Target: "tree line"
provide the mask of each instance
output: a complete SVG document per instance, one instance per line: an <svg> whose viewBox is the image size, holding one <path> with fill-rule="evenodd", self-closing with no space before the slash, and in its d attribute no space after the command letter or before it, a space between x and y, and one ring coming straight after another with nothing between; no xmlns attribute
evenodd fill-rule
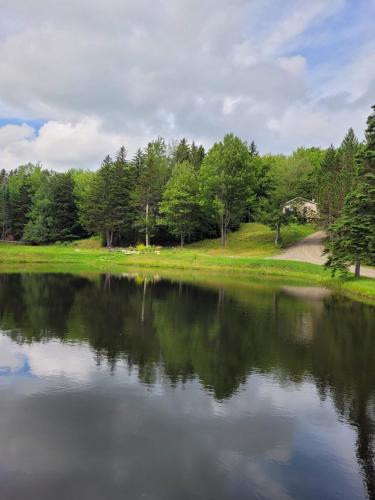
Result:
<svg viewBox="0 0 375 500"><path fill-rule="evenodd" d="M226 245L227 233L237 228L241 222L261 221L275 228L279 244L281 226L296 218L296 214L286 214L280 209L284 202L298 196L316 200L319 207L320 223L330 234L327 250L331 256L330 263L336 270L346 268L348 259L353 261L363 230L367 236L361 242L362 254L355 260L374 260L374 164L375 138L373 112L369 117L365 143L360 143L351 128L338 148L299 148L290 155L260 155L254 142L249 143L230 133L206 152L203 146L190 143L185 138L169 145L161 138L155 139L129 159L124 145L113 157L107 156L97 171L71 169L63 173L48 170L39 165L23 165L10 172L0 171L0 233L3 240L24 241L36 244L70 241L95 234L101 236L106 247L138 244L173 244L220 236L222 245ZM349 221L355 221L355 226L349 231Z"/></svg>

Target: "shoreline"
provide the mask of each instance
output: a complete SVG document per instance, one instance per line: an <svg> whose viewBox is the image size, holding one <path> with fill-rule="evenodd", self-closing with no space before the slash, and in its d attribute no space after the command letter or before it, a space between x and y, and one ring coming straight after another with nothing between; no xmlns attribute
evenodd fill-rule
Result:
<svg viewBox="0 0 375 500"><path fill-rule="evenodd" d="M193 274L195 281L202 281L206 278L228 281L266 281L271 284L279 281L288 284L322 286L355 299L375 304L375 279L367 278L349 278L345 280L331 277L329 271L318 265L301 262L259 257L227 256L209 255L189 249L163 249L158 253L144 253L128 255L121 250L109 250L103 249L87 250L66 246L36 246L0 244L0 273L33 272L100 273L118 274L128 272L157 273L168 278L172 276L182 280L190 279Z"/></svg>

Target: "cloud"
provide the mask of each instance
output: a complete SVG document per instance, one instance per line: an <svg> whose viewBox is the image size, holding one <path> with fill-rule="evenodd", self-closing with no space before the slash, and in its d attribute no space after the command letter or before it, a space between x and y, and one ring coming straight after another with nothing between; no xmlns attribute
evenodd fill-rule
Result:
<svg viewBox="0 0 375 500"><path fill-rule="evenodd" d="M133 145L133 150L136 144L132 140L128 140L126 136L105 131L98 119L85 118L75 123L67 122L49 121L40 128L39 133L34 135L34 129L26 124L18 125L7 125L0 128L0 145L2 153L2 159L1 166L9 169L19 164L30 162L34 163L41 162L44 166L58 170L63 170L67 168L80 167L92 169L96 168L105 155L117 150L124 143Z"/></svg>
<svg viewBox="0 0 375 500"><path fill-rule="evenodd" d="M280 4L271 0L198 1L192 0L149 2L145 0L115 0L86 2L69 0L52 5L46 0L3 0L0 27L0 116L16 117L22 120L41 120L46 124L38 131L1 129L0 166L11 168L22 162L39 160L48 167L63 169L73 166L97 167L102 158L124 142L131 153L159 134L169 140L184 136L202 141L207 147L230 130L248 140L255 139L261 150L288 151L301 145L301 140L309 137L309 113L313 122L320 113L328 120L328 111L320 99L333 99L345 89L351 99L342 101L346 129L353 124L350 117L351 101L355 101L360 118L359 133L364 128L369 98L363 98L375 79L374 65L365 60L373 54L368 32L360 39L356 30L341 43L347 57L338 74L334 56L310 63L311 54L305 53L312 28L315 41L319 36L319 27L333 19L342 19L343 29L348 21L344 15L349 4L343 0L296 1L288 0ZM307 127L303 133L295 133L288 124L288 134L276 124L290 119L294 112L300 109L306 118L297 125ZM332 141L323 132L315 138L322 145ZM322 37L323 49L334 43L334 37ZM363 8L363 19L369 12Z"/></svg>
<svg viewBox="0 0 375 500"><path fill-rule="evenodd" d="M26 124L20 125L6 125L0 128L0 148L7 147L9 144L31 138L34 134L34 129L30 126Z"/></svg>

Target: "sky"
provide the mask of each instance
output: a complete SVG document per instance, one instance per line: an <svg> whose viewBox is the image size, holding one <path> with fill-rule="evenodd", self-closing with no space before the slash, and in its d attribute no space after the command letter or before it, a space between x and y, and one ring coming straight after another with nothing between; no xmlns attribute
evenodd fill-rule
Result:
<svg viewBox="0 0 375 500"><path fill-rule="evenodd" d="M137 148L162 135L168 142L185 137L209 147L230 131L249 142L255 141L261 153L288 153L301 146L319 146L338 145L350 126L362 140L369 110L375 102L375 34L373 26L375 0L65 0L61 2L45 0L0 0L0 168L11 169L28 162L41 162L45 167L63 171L72 167L97 169L105 155L115 153L123 143L131 157Z"/></svg>

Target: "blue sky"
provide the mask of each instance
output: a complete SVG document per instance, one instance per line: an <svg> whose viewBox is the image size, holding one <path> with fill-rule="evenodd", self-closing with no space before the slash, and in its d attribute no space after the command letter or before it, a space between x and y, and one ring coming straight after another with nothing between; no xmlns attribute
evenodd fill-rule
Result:
<svg viewBox="0 0 375 500"><path fill-rule="evenodd" d="M6 125L14 125L18 126L23 124L27 124L28 125L34 129L36 134L38 133L42 125L47 122L45 120L37 119L29 119L29 120L21 117L17 118L13 117L0 117L0 127L2 127Z"/></svg>
<svg viewBox="0 0 375 500"><path fill-rule="evenodd" d="M97 168L104 156L125 144L130 154L160 134L168 141L184 137L209 146L230 130L248 141L255 140L261 152L287 153L300 146L339 144L350 125L362 139L366 119L375 100L375 36L372 24L375 17L375 0L209 0L157 0L151 3L145 0L91 0L68 0L58 3L45 0L3 0L0 24L0 168L13 168L22 163L39 161L47 167L62 170L73 167Z"/></svg>

